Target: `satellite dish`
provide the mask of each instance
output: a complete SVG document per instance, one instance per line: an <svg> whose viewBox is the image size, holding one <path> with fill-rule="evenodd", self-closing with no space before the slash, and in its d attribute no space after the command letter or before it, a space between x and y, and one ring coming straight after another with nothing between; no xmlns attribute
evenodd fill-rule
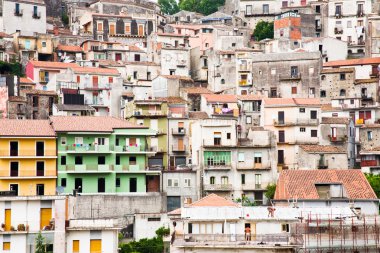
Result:
<svg viewBox="0 0 380 253"><path fill-rule="evenodd" d="M65 187L59 186L57 186L56 189L57 194L59 195L63 193L64 193L64 191Z"/></svg>

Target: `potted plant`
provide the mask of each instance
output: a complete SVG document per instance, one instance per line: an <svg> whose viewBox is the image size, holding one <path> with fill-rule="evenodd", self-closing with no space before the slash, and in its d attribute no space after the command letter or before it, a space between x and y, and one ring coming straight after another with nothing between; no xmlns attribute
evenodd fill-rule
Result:
<svg viewBox="0 0 380 253"><path fill-rule="evenodd" d="M25 231L25 225L24 224L20 224L17 226L17 230L20 231Z"/></svg>
<svg viewBox="0 0 380 253"><path fill-rule="evenodd" d="M13 226L11 226L10 229L12 231L16 231L15 227Z"/></svg>

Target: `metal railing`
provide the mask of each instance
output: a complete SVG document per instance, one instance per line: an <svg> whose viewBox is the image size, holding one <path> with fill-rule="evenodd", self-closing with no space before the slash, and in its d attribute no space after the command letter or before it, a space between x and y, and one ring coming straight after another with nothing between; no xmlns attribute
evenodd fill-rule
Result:
<svg viewBox="0 0 380 253"><path fill-rule="evenodd" d="M100 165L96 164L92 165L87 165L81 164L83 165L66 165L65 167L67 172L68 171L82 172L91 171L95 171L102 172L113 171L114 169L113 165Z"/></svg>
<svg viewBox="0 0 380 253"><path fill-rule="evenodd" d="M25 156L29 157L38 156L42 158L46 156L55 156L57 155L55 150L51 149L46 149L42 151L38 151L34 149L21 149L17 151L17 150L2 149L1 151L0 149L0 156L19 157Z"/></svg>
<svg viewBox="0 0 380 253"><path fill-rule="evenodd" d="M232 188L232 184L205 184L204 186L204 190L207 191L232 191L233 187Z"/></svg>

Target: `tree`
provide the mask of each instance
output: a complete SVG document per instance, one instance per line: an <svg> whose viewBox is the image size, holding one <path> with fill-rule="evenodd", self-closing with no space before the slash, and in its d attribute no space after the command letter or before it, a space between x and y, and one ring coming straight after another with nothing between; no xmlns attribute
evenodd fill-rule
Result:
<svg viewBox="0 0 380 253"><path fill-rule="evenodd" d="M256 41L260 41L264 39L273 39L274 35L274 24L273 22L269 22L263 21L262 20L258 22L255 28L253 33L253 37Z"/></svg>
<svg viewBox="0 0 380 253"><path fill-rule="evenodd" d="M162 12L169 15L172 15L180 11L179 7L176 0L158 0L158 3Z"/></svg>
<svg viewBox="0 0 380 253"><path fill-rule="evenodd" d="M18 76L22 76L22 68L20 63L11 63L0 61L0 74L12 74Z"/></svg>
<svg viewBox="0 0 380 253"><path fill-rule="evenodd" d="M378 198L380 198L380 175L369 174L365 174L366 177L368 181L375 193Z"/></svg>
<svg viewBox="0 0 380 253"><path fill-rule="evenodd" d="M220 6L224 5L225 1L226 0L180 0L179 3L179 8L182 10L201 13L201 14L208 15L213 13L217 11Z"/></svg>
<svg viewBox="0 0 380 253"><path fill-rule="evenodd" d="M63 23L65 26L69 25L69 18L67 14L65 13L63 13L61 17L61 19Z"/></svg>
<svg viewBox="0 0 380 253"><path fill-rule="evenodd" d="M267 185L265 195L267 199L272 200L274 197L276 189L276 184L268 184L268 187Z"/></svg>
<svg viewBox="0 0 380 253"><path fill-rule="evenodd" d="M162 253L164 249L163 237L169 235L171 229L162 227L157 230L156 231L156 237L149 239L145 238L138 241L133 241L125 244L123 243L119 243L120 253Z"/></svg>
<svg viewBox="0 0 380 253"><path fill-rule="evenodd" d="M40 231L35 239L35 253L45 253L45 239L42 235Z"/></svg>

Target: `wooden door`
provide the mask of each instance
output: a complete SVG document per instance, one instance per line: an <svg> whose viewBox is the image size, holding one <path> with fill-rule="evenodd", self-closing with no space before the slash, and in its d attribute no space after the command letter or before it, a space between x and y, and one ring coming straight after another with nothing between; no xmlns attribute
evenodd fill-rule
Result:
<svg viewBox="0 0 380 253"><path fill-rule="evenodd" d="M80 251L79 252L80 245L79 240L73 240L72 252L75 253L79 253Z"/></svg>
<svg viewBox="0 0 380 253"><path fill-rule="evenodd" d="M110 35L115 35L115 25L114 24L110 24Z"/></svg>
<svg viewBox="0 0 380 253"><path fill-rule="evenodd" d="M98 87L98 76L93 76L93 87L96 88Z"/></svg>
<svg viewBox="0 0 380 253"><path fill-rule="evenodd" d="M143 25L139 25L138 28L138 36L144 36L144 26Z"/></svg>
<svg viewBox="0 0 380 253"><path fill-rule="evenodd" d="M5 226L4 230L6 231L10 231L11 223L11 209L5 209Z"/></svg>
<svg viewBox="0 0 380 253"><path fill-rule="evenodd" d="M90 240L90 253L101 253L102 251L101 252L102 245L102 241L99 239L92 239L94 240Z"/></svg>
<svg viewBox="0 0 380 253"><path fill-rule="evenodd" d="M45 226L49 226L50 222L50 221L52 218L52 209L50 208L41 208L40 211L40 229L42 230Z"/></svg>
<svg viewBox="0 0 380 253"><path fill-rule="evenodd" d="M182 139L178 139L178 150L181 150L179 151L184 150L184 140Z"/></svg>

